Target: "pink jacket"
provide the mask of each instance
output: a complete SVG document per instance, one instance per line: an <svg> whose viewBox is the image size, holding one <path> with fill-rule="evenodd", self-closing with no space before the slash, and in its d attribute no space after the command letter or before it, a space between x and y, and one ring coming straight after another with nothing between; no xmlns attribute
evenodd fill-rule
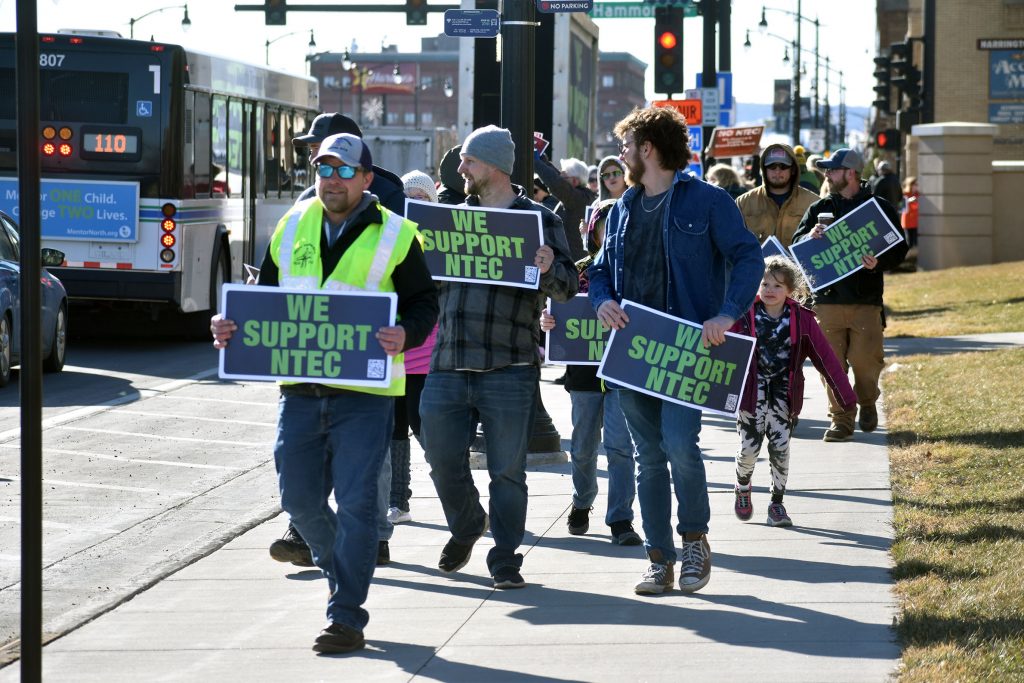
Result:
<svg viewBox="0 0 1024 683"><path fill-rule="evenodd" d="M795 300L787 298L786 303L790 310L790 333L791 347L788 383L788 401L791 417L798 416L802 408L804 389L803 361L809 357L815 367L824 378L833 392L847 410L855 407L857 400L846 374L816 320L812 311L798 304ZM757 352L756 347L746 380L740 406L741 410L750 413L755 413L757 397ZM745 315L733 325L730 331L756 337L754 318L758 298Z"/></svg>
<svg viewBox="0 0 1024 683"><path fill-rule="evenodd" d="M405 373L410 374L423 375L428 374L431 357L436 340L439 325L435 324L429 335L422 345L406 350L404 353Z"/></svg>

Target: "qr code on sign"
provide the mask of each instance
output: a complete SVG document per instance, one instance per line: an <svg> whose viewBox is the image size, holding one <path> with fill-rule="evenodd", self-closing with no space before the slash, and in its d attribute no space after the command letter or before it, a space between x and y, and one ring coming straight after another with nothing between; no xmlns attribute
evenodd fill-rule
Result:
<svg viewBox="0 0 1024 683"><path fill-rule="evenodd" d="M537 283L539 270L536 266L525 266L524 275L524 279L526 284L533 284Z"/></svg>
<svg viewBox="0 0 1024 683"><path fill-rule="evenodd" d="M367 362L367 379L381 379L385 377L386 373L386 368L385 361L381 359L369 359Z"/></svg>
<svg viewBox="0 0 1024 683"><path fill-rule="evenodd" d="M896 233L890 232L884 235L884 238L887 244L893 244L901 238Z"/></svg>
<svg viewBox="0 0 1024 683"><path fill-rule="evenodd" d="M735 411L738 403L739 397L737 394L728 394L726 399L725 406L725 410L729 412Z"/></svg>

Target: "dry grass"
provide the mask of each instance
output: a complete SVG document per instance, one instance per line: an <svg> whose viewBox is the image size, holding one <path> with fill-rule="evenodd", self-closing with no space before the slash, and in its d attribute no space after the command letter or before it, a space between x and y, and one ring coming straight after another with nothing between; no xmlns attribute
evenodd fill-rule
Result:
<svg viewBox="0 0 1024 683"><path fill-rule="evenodd" d="M887 275L885 297L888 324L886 335L890 337L900 336L930 337L1024 330L1024 261L991 265L956 268L930 272L898 273Z"/></svg>
<svg viewBox="0 0 1024 683"><path fill-rule="evenodd" d="M901 681L997 681L1024 680L1024 478L1024 415L1020 399L1024 378L1024 349L940 356L912 356L901 358L883 377L891 447L891 473L895 510L894 577L902 611L897 630L904 646Z"/></svg>

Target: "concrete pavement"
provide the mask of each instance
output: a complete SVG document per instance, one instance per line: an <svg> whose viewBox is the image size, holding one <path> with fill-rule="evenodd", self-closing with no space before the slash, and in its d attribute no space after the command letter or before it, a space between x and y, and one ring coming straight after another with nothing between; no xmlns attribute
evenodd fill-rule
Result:
<svg viewBox="0 0 1024 683"><path fill-rule="evenodd" d="M820 441L827 424L825 394L813 368L808 367L807 398L793 444L787 507L796 526L781 530L765 526L769 476L765 454L754 475L754 519L742 523L732 514L733 459L737 441L732 420L706 416L702 436L712 507L710 540L714 567L708 587L690 596L674 590L656 598L635 596L631 588L647 565L641 548L611 545L603 521L606 484L603 458L599 472L601 488L588 536L571 537L564 526L572 489L567 465L532 468L523 574L529 586L519 591L493 591L484 562L491 538L482 538L467 568L451 576L440 575L435 563L449 535L420 450L413 446L413 524L399 525L391 542L393 564L377 570L366 607L371 615L365 650L341 656L318 656L309 649L324 620L326 584L318 572L276 563L268 557L267 547L286 527L283 517L262 524L101 617L49 644L43 651L44 675L49 680L134 680L573 681L723 680L749 677L764 681L885 681L896 666L901 652L890 626L896 613L889 572L892 519L884 413L878 431L841 445ZM571 427L568 395L552 381L562 369L544 368L544 402L567 446ZM0 681L18 680L17 663L0 671ZM486 495L486 472L475 472L479 488Z"/></svg>

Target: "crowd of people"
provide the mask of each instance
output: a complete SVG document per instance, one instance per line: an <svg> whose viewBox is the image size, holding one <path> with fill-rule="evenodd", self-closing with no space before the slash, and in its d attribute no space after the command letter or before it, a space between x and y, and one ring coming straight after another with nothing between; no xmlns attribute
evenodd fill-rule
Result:
<svg viewBox="0 0 1024 683"><path fill-rule="evenodd" d="M862 182L863 158L852 148L821 158L784 144L769 144L756 159L752 188L726 163L709 168L706 181L686 171L690 158L686 120L672 108L637 108L614 127L621 151L592 165L572 157L553 162L535 152L532 189L511 182L517 151L509 131L492 125L479 128L443 156L436 180L419 168L400 175L377 166L357 124L342 113L321 114L294 144L307 147L315 182L278 222L255 283L307 290L390 292L397 296L397 323L376 329L375 339L392 364L391 383L383 388L314 382L282 382L274 453L281 503L290 525L269 550L275 560L320 568L328 582L327 623L312 648L330 654L363 648L367 597L375 566L389 563L394 525L412 522L410 471L411 437L420 443L451 534L438 559L438 570L450 574L466 567L476 543L490 530L493 542L485 561L495 589L524 588L521 552L528 502L526 454L538 399L543 333L560 323L543 304L585 293L603 327L618 331L630 325L623 299L699 324L704 348L721 345L730 331L756 338L754 359L744 381L737 419L735 515L743 521L753 517L752 477L763 443L767 438L772 500L765 509L769 526L793 525L784 504L791 436L802 407L804 359L812 360L828 390L830 423L825 442L847 441L877 427L878 378L882 367L883 273L904 259L906 243L878 255L865 254L857 272L810 296L799 269L786 257L763 258L760 243L773 235L785 246L825 236L825 214L840 217L874 197L893 225L916 229L916 183L908 179L903 217L890 197L892 181ZM638 595L698 591L711 580L710 503L700 446L701 410L601 380L594 366L569 365L564 382L572 408L568 534L587 534L597 491L597 457L602 440L609 467L605 521L611 543L643 548L648 564L633 588ZM416 223L404 218L405 200L538 213L544 239L530 258L538 278L537 290L456 280L432 280ZM469 449L481 424L487 445L488 499L483 505L469 466ZM210 321L215 348L226 349L239 325L220 314ZM640 530L634 528L634 500L640 505Z"/></svg>

